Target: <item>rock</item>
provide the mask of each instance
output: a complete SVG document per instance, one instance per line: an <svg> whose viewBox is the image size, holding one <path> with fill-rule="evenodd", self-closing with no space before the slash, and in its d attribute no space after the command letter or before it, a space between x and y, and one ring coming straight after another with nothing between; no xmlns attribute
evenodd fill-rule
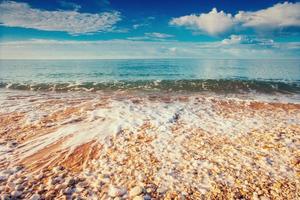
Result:
<svg viewBox="0 0 300 200"><path fill-rule="evenodd" d="M109 187L108 194L110 197L114 197L123 196L126 192L126 190L124 189L119 188L115 186L112 185Z"/></svg>
<svg viewBox="0 0 300 200"><path fill-rule="evenodd" d="M39 191L44 191L45 189L44 185L39 185L38 190Z"/></svg>
<svg viewBox="0 0 300 200"><path fill-rule="evenodd" d="M31 200L40 200L40 195L38 194L33 194L30 199Z"/></svg>
<svg viewBox="0 0 300 200"><path fill-rule="evenodd" d="M54 167L52 171L55 173L57 173L61 172L64 168L61 166L56 166L58 167Z"/></svg>
<svg viewBox="0 0 300 200"><path fill-rule="evenodd" d="M22 192L20 191L13 191L11 194L12 197L17 198L21 196L22 194Z"/></svg>
<svg viewBox="0 0 300 200"><path fill-rule="evenodd" d="M262 197L261 195L260 200L270 200L270 198L263 196Z"/></svg>
<svg viewBox="0 0 300 200"><path fill-rule="evenodd" d="M55 191L51 190L53 191L50 191L45 194L45 198L48 199L53 199L55 196Z"/></svg>
<svg viewBox="0 0 300 200"><path fill-rule="evenodd" d="M142 196L136 196L132 199L135 200L144 200L144 197Z"/></svg>
<svg viewBox="0 0 300 200"><path fill-rule="evenodd" d="M14 189L16 186L16 184L12 182L7 182L6 186L10 188L10 189Z"/></svg>
<svg viewBox="0 0 300 200"><path fill-rule="evenodd" d="M24 179L20 177L21 178L19 178L15 181L13 182L16 184L22 184L24 181Z"/></svg>
<svg viewBox="0 0 300 200"><path fill-rule="evenodd" d="M89 186L89 184L85 181L81 182L80 182L75 186L85 188Z"/></svg>
<svg viewBox="0 0 300 200"><path fill-rule="evenodd" d="M69 187L65 189L63 193L66 195L71 195L73 193L73 189Z"/></svg>
<svg viewBox="0 0 300 200"><path fill-rule="evenodd" d="M85 190L85 188L80 186L78 187L76 187L76 192L81 192Z"/></svg>
<svg viewBox="0 0 300 200"><path fill-rule="evenodd" d="M100 180L104 183L110 183L110 178L103 178Z"/></svg>
<svg viewBox="0 0 300 200"><path fill-rule="evenodd" d="M9 194L2 194L1 196L1 200L10 200L11 199Z"/></svg>
<svg viewBox="0 0 300 200"><path fill-rule="evenodd" d="M13 174L13 171L10 169L5 169L7 170L3 170L2 173L4 175L9 175Z"/></svg>
<svg viewBox="0 0 300 200"><path fill-rule="evenodd" d="M130 190L129 195L132 197L140 195L142 192L143 194L143 188L140 186L136 186Z"/></svg>
<svg viewBox="0 0 300 200"><path fill-rule="evenodd" d="M253 194L253 198L252 196L253 200L259 200L258 194L255 192Z"/></svg>
<svg viewBox="0 0 300 200"><path fill-rule="evenodd" d="M75 179L71 177L72 178L67 178L65 182L67 185L72 186L76 184L76 183Z"/></svg>
<svg viewBox="0 0 300 200"><path fill-rule="evenodd" d="M163 194L167 192L169 190L165 187L159 187L157 190L157 191L159 194Z"/></svg>
<svg viewBox="0 0 300 200"><path fill-rule="evenodd" d="M64 179L60 177L55 177L57 178L51 179L51 184L53 185L64 182Z"/></svg>
<svg viewBox="0 0 300 200"><path fill-rule="evenodd" d="M10 141L8 142L7 142L6 146L9 148L13 148L17 146L18 144L18 143L14 141Z"/></svg>
<svg viewBox="0 0 300 200"><path fill-rule="evenodd" d="M44 178L44 174L42 173L40 173L34 177L36 180L39 180Z"/></svg>
<svg viewBox="0 0 300 200"><path fill-rule="evenodd" d="M12 171L15 173L23 169L23 166L16 166L12 168Z"/></svg>
<svg viewBox="0 0 300 200"><path fill-rule="evenodd" d="M16 185L15 190L19 191L23 191L24 189L25 188L21 185Z"/></svg>

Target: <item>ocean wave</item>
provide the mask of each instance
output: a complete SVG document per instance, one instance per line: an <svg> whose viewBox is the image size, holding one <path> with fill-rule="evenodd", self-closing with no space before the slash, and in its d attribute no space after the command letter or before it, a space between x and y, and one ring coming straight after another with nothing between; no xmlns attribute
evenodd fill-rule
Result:
<svg viewBox="0 0 300 200"><path fill-rule="evenodd" d="M257 80L232 80L222 79L218 80L208 79L206 80L155 80L125 81L101 82L93 82L71 83L20 83L0 82L0 88L4 88L22 90L45 91L87 91L110 90L134 90L157 91L186 91L193 92L210 91L215 92L236 93L249 92L272 93L278 92L279 93L293 93L300 94L300 83L298 82L271 81Z"/></svg>

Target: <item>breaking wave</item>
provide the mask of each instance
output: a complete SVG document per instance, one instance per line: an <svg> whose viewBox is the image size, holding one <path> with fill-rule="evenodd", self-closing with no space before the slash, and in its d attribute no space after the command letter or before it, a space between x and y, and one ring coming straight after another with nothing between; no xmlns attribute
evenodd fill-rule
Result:
<svg viewBox="0 0 300 200"><path fill-rule="evenodd" d="M70 83L72 82L64 83L18 83L0 82L0 88L4 88L22 90L45 91L59 91L63 92L68 91L99 91L113 90L111 91L120 90L131 90L154 91L178 91L197 92L206 91L230 93L256 92L265 93L293 93L300 94L300 83L298 82L269 81L261 80L234 80L222 79L218 80L210 79L205 80L199 79L197 80L151 80L129 81L94 82Z"/></svg>

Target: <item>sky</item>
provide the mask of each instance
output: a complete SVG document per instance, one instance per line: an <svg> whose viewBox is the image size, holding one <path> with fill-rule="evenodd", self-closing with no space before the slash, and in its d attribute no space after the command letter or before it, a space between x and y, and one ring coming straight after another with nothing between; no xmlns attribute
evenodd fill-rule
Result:
<svg viewBox="0 0 300 200"><path fill-rule="evenodd" d="M5 1L1 0L0 5L0 59L112 59L157 58L198 58L221 59L275 59L300 59L300 1L250 0L246 1L234 0L145 0L91 0L87 1L81 0L27 0Z"/></svg>

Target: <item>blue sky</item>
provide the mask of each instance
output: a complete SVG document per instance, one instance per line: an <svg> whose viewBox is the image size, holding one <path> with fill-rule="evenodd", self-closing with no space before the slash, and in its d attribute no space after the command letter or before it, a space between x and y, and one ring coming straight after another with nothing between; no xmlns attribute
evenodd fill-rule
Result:
<svg viewBox="0 0 300 200"><path fill-rule="evenodd" d="M229 1L221 0L199 1L201 0L177 1L167 0L163 1L117 0L92 0L88 1L72 0L30 0L24 1L0 1L0 59L51 59L80 58L84 59L97 58L180 58L184 57L211 58L300 58L300 1L277 1L267 0L247 1L233 0Z"/></svg>

